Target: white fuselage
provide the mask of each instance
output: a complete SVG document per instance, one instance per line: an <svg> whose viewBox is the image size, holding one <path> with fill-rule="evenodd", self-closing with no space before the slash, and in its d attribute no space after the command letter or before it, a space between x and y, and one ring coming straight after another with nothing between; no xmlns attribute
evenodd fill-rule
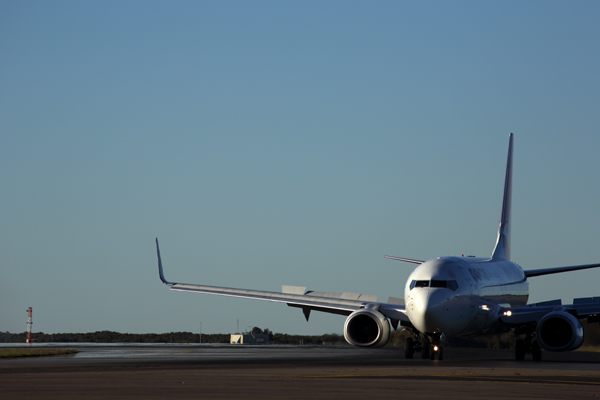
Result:
<svg viewBox="0 0 600 400"><path fill-rule="evenodd" d="M521 267L509 261L470 257L439 257L420 264L410 275L405 286L405 298L406 312L412 324L418 331L429 334L441 333L447 336L465 335L490 332L497 320L499 306L517 306L526 305L528 298L528 283Z"/></svg>

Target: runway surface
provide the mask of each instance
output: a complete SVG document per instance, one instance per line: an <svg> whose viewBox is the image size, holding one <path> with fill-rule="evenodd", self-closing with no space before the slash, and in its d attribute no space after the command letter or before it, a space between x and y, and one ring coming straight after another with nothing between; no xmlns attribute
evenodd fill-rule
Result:
<svg viewBox="0 0 600 400"><path fill-rule="evenodd" d="M0 359L0 396L4 399L49 398L146 398L291 398L343 399L367 396L393 396L397 398L492 399L521 398L592 398L600 396L600 353L589 352L545 353L543 362L514 361L513 351L447 348L444 361L404 360L402 348L362 349L345 346L314 346L180 345L99 345L72 344L64 346L77 349L80 353L70 356L9 359Z"/></svg>

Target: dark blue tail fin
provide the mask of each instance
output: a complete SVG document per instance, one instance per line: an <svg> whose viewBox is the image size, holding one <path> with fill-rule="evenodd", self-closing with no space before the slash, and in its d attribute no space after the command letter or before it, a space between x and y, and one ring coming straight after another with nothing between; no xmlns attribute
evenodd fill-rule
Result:
<svg viewBox="0 0 600 400"><path fill-rule="evenodd" d="M503 194L502 207L497 237L497 241L492 255L492 259L510 259L510 223L511 205L512 189L512 175L513 153L513 133L510 133L509 138L509 144Z"/></svg>

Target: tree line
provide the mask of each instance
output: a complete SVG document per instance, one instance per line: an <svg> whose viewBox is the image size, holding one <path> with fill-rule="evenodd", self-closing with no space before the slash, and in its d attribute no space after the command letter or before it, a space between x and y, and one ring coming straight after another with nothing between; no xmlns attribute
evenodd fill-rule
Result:
<svg viewBox="0 0 600 400"><path fill-rule="evenodd" d="M63 333L47 334L42 332L32 333L32 337L39 343L172 343L199 343L200 337L199 333L185 332L173 332L158 334L142 334L122 333L110 331L99 331L88 333ZM255 334L268 334L271 344L293 344L316 345L347 344L343 336L335 333L319 335L298 335L279 333L274 333L268 329L254 328L249 332ZM513 349L516 337L510 332L505 334L489 335L472 338L450 337L447 344L452 347L463 347L501 349ZM585 319L581 322L585 331L583 347L600 347L600 330L597 323L589 323ZM0 343L25 343L27 336L26 332L18 333L0 332ZM202 334L201 343L230 343L230 334ZM405 338L411 335L405 330L392 331L388 346L403 346Z"/></svg>
<svg viewBox="0 0 600 400"><path fill-rule="evenodd" d="M31 337L39 343L200 343L200 337L199 333L185 332L173 332L157 334L153 333L145 334L122 333L111 331L99 331L87 333L59 333L49 334L42 332L33 332ZM267 329L261 329L255 326L250 333L257 334L269 334L270 344L331 344L346 343L342 335L335 334L311 335L293 335L281 333L274 333ZM0 334L0 343L26 343L27 332L17 333L4 332ZM230 334L222 334L201 334L201 343L230 343Z"/></svg>

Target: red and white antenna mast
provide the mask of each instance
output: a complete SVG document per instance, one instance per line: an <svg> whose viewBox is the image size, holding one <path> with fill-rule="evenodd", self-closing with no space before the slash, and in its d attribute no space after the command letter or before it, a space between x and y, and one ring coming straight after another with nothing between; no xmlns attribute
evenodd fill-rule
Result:
<svg viewBox="0 0 600 400"><path fill-rule="evenodd" d="M30 343L35 342L31 340L32 322L32 307L29 307L27 311L28 313L27 332L27 336L26 343Z"/></svg>

